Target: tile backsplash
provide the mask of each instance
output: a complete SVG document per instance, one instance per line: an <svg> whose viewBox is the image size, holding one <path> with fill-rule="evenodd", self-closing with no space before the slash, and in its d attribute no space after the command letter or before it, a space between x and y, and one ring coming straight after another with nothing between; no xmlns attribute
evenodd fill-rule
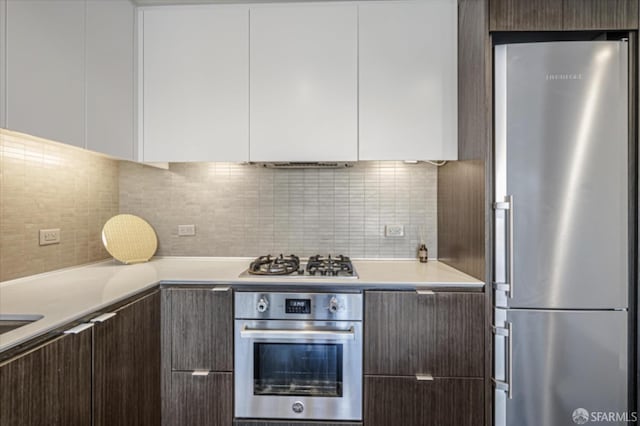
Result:
<svg viewBox="0 0 640 426"><path fill-rule="evenodd" d="M158 255L211 256L256 256L262 254L292 253L306 256L321 253L341 253L360 258L414 258L421 239L428 245L430 257L436 258L437 167L424 163L410 164L399 162L360 162L347 169L317 169L277 170L232 163L173 163L168 171L123 161L120 165L120 212L136 214L148 220L159 235ZM405 237L384 237L385 225L404 225ZM178 225L192 225L196 228L196 236L178 236Z"/></svg>
<svg viewBox="0 0 640 426"><path fill-rule="evenodd" d="M0 281L94 261L109 257L101 243L101 230L106 220L118 213L118 178L119 162L91 152L0 129ZM61 244L39 246L39 229L61 228Z"/></svg>

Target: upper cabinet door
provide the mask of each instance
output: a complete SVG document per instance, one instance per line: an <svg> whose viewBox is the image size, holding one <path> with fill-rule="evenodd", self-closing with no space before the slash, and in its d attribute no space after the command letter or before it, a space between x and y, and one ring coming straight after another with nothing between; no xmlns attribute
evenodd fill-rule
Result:
<svg viewBox="0 0 640 426"><path fill-rule="evenodd" d="M429 0L423 1L360 3L359 11L359 160L449 160L457 158L457 3L452 0Z"/></svg>
<svg viewBox="0 0 640 426"><path fill-rule="evenodd" d="M250 39L250 161L357 161L357 8L355 4L316 4L257 5L251 8Z"/></svg>
<svg viewBox="0 0 640 426"><path fill-rule="evenodd" d="M38 0L23 1L9 0L7 4L7 75L6 100L7 128L69 144L84 147L85 143L84 108L85 102L84 53L85 2L74 0Z"/></svg>
<svg viewBox="0 0 640 426"><path fill-rule="evenodd" d="M134 92L133 71L134 52L133 48L134 8L130 0L87 0L86 22L86 120L87 132L86 148L124 159L134 160L133 123L134 118L133 97Z"/></svg>
<svg viewBox="0 0 640 426"><path fill-rule="evenodd" d="M563 0L563 8L564 30L606 30L616 29L629 30L638 28L638 0Z"/></svg>
<svg viewBox="0 0 640 426"><path fill-rule="evenodd" d="M559 0L489 0L489 31L523 31L562 30L563 25L562 16L563 1Z"/></svg>
<svg viewBox="0 0 640 426"><path fill-rule="evenodd" d="M167 7L144 10L141 21L143 42L142 59L143 109L142 113L143 141L143 160L149 162L176 161L247 161L249 157L248 121L249 79L249 14L247 6L226 6L202 7Z"/></svg>

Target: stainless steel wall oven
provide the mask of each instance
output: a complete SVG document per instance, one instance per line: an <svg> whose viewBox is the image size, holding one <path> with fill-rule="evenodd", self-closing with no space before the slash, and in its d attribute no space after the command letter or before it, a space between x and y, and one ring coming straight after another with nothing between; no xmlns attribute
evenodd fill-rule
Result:
<svg viewBox="0 0 640 426"><path fill-rule="evenodd" d="M362 293L292 293L236 292L235 300L235 418L321 419L330 420L362 420Z"/></svg>

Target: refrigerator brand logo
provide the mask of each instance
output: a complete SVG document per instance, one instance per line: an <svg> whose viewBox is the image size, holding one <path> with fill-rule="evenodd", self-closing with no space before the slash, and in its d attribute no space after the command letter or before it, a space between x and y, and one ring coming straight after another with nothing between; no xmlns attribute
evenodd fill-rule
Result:
<svg viewBox="0 0 640 426"><path fill-rule="evenodd" d="M568 73L564 74L546 74L546 79L547 81L554 80L582 80L582 74L575 74Z"/></svg>
<svg viewBox="0 0 640 426"><path fill-rule="evenodd" d="M613 423L628 422L633 422L637 421L638 417L636 412L614 412L594 411L590 412L583 408L578 408L573 411L572 416L574 423L581 425L585 424L588 422L609 422Z"/></svg>

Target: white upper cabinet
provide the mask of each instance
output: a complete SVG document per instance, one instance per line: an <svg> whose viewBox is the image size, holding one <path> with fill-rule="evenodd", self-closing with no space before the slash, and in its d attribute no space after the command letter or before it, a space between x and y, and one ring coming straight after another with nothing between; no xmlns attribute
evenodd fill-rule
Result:
<svg viewBox="0 0 640 426"><path fill-rule="evenodd" d="M359 4L359 160L448 160L457 158L457 2L453 0L421 0L415 1L373 2Z"/></svg>
<svg viewBox="0 0 640 426"><path fill-rule="evenodd" d="M249 161L249 103L249 12L247 6L215 5L217 6L165 7L144 9L141 21L143 39L141 57L143 94L142 115L143 160L147 162L214 161Z"/></svg>
<svg viewBox="0 0 640 426"><path fill-rule="evenodd" d="M129 0L87 0L86 7L86 140L86 148L124 159L134 160L134 74L133 70L134 52L134 6Z"/></svg>
<svg viewBox="0 0 640 426"><path fill-rule="evenodd" d="M84 119L85 94L84 71L84 26L85 2L74 0L7 0L7 47L6 128L77 146L84 147L85 133Z"/></svg>
<svg viewBox="0 0 640 426"><path fill-rule="evenodd" d="M357 6L353 4L297 4L255 5L250 10L250 161L357 161Z"/></svg>
<svg viewBox="0 0 640 426"><path fill-rule="evenodd" d="M133 4L128 0L0 0L0 33L8 35L0 41L0 126L13 130L127 159L134 159L133 58Z"/></svg>

